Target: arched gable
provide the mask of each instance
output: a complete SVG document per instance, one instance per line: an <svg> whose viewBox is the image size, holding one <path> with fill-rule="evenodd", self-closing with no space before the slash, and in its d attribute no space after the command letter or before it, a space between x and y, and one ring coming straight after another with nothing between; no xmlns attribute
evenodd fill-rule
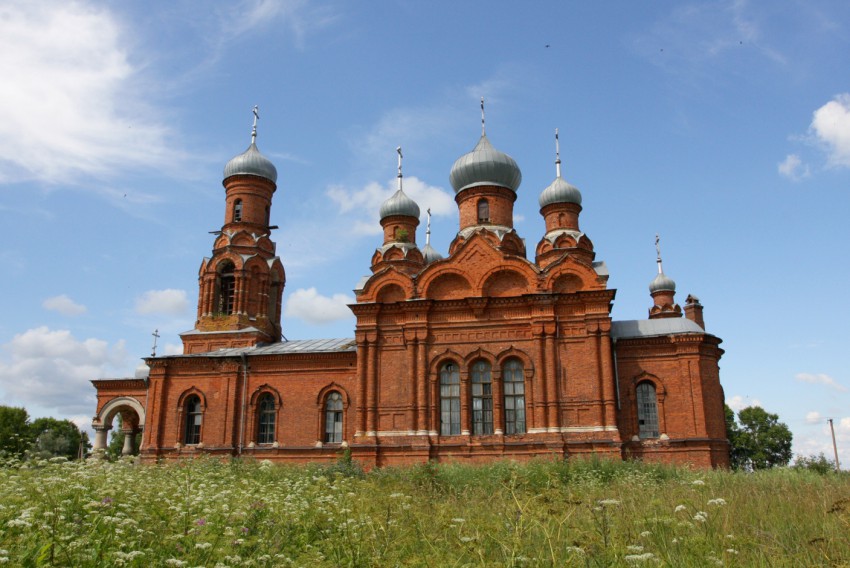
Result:
<svg viewBox="0 0 850 568"><path fill-rule="evenodd" d="M429 280L423 289L425 299L444 300L460 299L474 295L472 286L462 272L456 269L447 267L442 270L436 276Z"/></svg>
<svg viewBox="0 0 850 568"><path fill-rule="evenodd" d="M256 243L256 239L254 235L247 232L248 231L240 230L231 236L230 243L231 245L254 246Z"/></svg>
<svg viewBox="0 0 850 568"><path fill-rule="evenodd" d="M481 360L488 362L494 371L498 368L496 357L491 353L481 348L476 348L464 357L464 365L467 369L475 362Z"/></svg>
<svg viewBox="0 0 850 568"><path fill-rule="evenodd" d="M514 266L510 268L500 267L494 268L483 276L481 286L480 284L481 296L490 297L512 297L535 292L534 280L536 275L531 270L519 271Z"/></svg>
<svg viewBox="0 0 850 568"><path fill-rule="evenodd" d="M395 284L403 290L405 298L409 299L414 297L414 285L413 281L409 275L396 269L396 267L390 266L375 274L367 280L357 298L358 302L373 302L377 301L379 291L389 284Z"/></svg>
<svg viewBox="0 0 850 568"><path fill-rule="evenodd" d="M392 303L406 300L405 291L399 284L390 282L384 285L376 292L376 301L379 303Z"/></svg>
<svg viewBox="0 0 850 568"><path fill-rule="evenodd" d="M551 264L547 269L542 284L545 291L568 293L583 290L599 290L607 288L604 282L600 282L600 278L593 267L577 260L571 255L567 255Z"/></svg>
<svg viewBox="0 0 850 568"><path fill-rule="evenodd" d="M202 410L205 410L207 406L207 403L205 395L201 390L193 386L188 389L182 392L178 399L177 408L181 411L185 404L187 398L193 395L198 395L201 405Z"/></svg>

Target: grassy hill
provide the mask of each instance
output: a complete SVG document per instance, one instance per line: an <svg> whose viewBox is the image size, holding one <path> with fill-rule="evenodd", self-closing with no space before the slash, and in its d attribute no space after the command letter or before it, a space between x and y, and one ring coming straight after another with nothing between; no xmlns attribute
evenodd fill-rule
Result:
<svg viewBox="0 0 850 568"><path fill-rule="evenodd" d="M499 463L484 466L436 465L381 470L365 475L345 460L331 468L274 466L264 463L204 459L146 467L92 460L76 464L60 460L32 463L10 462L0 469L0 563L18 566L395 566L850 566L850 476L784 469L747 474L606 461L537 461L525 464Z"/></svg>

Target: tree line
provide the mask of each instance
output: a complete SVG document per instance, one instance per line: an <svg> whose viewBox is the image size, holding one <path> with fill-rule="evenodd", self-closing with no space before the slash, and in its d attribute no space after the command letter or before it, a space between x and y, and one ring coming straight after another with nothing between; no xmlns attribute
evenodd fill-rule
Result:
<svg viewBox="0 0 850 568"><path fill-rule="evenodd" d="M31 420L27 411L23 408L0 405L0 456L22 459L26 457L41 458L62 457L73 459L85 456L91 448L87 433L83 432L72 422L66 419L62 420L50 417L39 418Z"/></svg>

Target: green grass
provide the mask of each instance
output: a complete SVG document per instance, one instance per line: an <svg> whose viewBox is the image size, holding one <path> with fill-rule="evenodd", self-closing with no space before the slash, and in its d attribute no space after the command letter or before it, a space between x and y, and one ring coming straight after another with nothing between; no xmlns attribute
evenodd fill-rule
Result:
<svg viewBox="0 0 850 568"><path fill-rule="evenodd" d="M127 462L11 462L0 468L0 563L15 566L479 566L850 566L850 476L784 469L746 474L610 461L539 461L523 464L504 462L483 466L429 464L410 468L389 468L366 474L344 461L331 468L273 466L269 464L201 459L155 466L135 466Z"/></svg>

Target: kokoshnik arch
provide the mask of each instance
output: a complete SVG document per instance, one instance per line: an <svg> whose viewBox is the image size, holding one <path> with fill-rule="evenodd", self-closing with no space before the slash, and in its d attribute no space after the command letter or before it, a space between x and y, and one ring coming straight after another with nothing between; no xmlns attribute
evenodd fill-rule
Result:
<svg viewBox="0 0 850 568"><path fill-rule="evenodd" d="M706 332L700 300L688 295L684 310L675 302L675 282L663 273L659 252L656 276L649 286L652 303L646 320L612 321L610 314L615 291L607 287L608 270L597 258L592 241L579 227L582 193L561 176L558 151L555 180L538 195L545 229L529 261L524 241L513 228L513 210L521 180L521 170L510 156L494 148L484 131L473 150L457 159L449 174L459 212L459 229L444 258L430 244L430 220L424 246L416 244L421 208L403 192L402 155L398 149L398 190L379 208L384 241L371 257L371 272L356 285L354 338L281 341L281 301L287 277L270 235L269 213L277 185L277 168L256 148L256 112L249 149L229 161L224 169L225 219L215 237L211 256L201 262L196 326L182 335L183 355L148 356L132 378L92 380L97 392L95 449L105 448L114 415L121 413L126 453L139 452L142 461L199 455L248 456L280 462L331 461L343 447L368 467L428 461L513 459L590 454L724 468L729 463L722 390L719 378L720 339ZM143 431L140 449L132 446L137 432Z"/></svg>

